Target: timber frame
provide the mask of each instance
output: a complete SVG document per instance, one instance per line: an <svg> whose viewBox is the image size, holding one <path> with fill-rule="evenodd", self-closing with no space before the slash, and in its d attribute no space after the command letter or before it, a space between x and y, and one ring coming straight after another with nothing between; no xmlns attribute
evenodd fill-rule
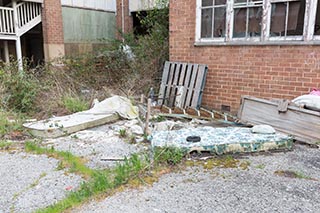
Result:
<svg viewBox="0 0 320 213"><path fill-rule="evenodd" d="M302 35L294 36L278 36L274 37L270 36L271 18L271 5L274 4L288 2L294 2L298 0L270 0L252 1L248 0L246 4L244 3L236 3L240 6L235 6L235 0L226 0L225 6L226 11L225 24L225 34L221 37L217 37L203 38L201 35L201 23L202 9L211 8L215 8L220 7L220 5L216 6L215 5L207 7L202 6L202 0L196 0L196 18L195 41L195 46L212 45L304 45L308 44L315 45L313 44L320 45L320 35L314 35L315 23L316 23L318 0L305 0L305 5L304 22L303 31ZM234 12L237 7L247 8L261 6L263 10L262 16L261 27L261 36L237 38L233 37L234 23ZM252 5L259 3L261 5L252 6ZM239 4L243 4L245 6L242 6Z"/></svg>

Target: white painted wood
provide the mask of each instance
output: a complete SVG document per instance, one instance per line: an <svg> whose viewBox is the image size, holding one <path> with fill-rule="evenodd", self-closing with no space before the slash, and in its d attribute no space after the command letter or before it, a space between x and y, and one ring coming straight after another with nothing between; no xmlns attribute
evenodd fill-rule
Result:
<svg viewBox="0 0 320 213"><path fill-rule="evenodd" d="M112 12L116 12L116 0L59 0L61 1L61 5L64 6L80 8L87 9L99 10Z"/></svg>
<svg viewBox="0 0 320 213"><path fill-rule="evenodd" d="M18 66L19 71L23 71L23 60L22 55L21 44L21 40L19 36L16 41L16 51Z"/></svg>
<svg viewBox="0 0 320 213"><path fill-rule="evenodd" d="M5 62L8 63L10 62L9 53L8 41L6 39L4 42L4 54Z"/></svg>
<svg viewBox="0 0 320 213"><path fill-rule="evenodd" d="M157 1L155 0L129 0L129 11L132 12L136 12L141 11L150 10L156 7Z"/></svg>
<svg viewBox="0 0 320 213"><path fill-rule="evenodd" d="M202 41L201 40L201 4L202 0L196 0L196 21L195 38L196 42Z"/></svg>
<svg viewBox="0 0 320 213"><path fill-rule="evenodd" d="M226 11L227 9L226 18L226 41L231 41L233 36L233 24L234 26L233 22L234 18L233 3L235 1L231 0L227 0L227 7Z"/></svg>
<svg viewBox="0 0 320 213"><path fill-rule="evenodd" d="M307 23L304 27L304 36L306 41L309 41L313 39L316 16L317 8L318 1L316 0L306 0L306 10L305 23Z"/></svg>
<svg viewBox="0 0 320 213"><path fill-rule="evenodd" d="M21 1L28 2L41 3L41 4L44 3L44 0L23 0Z"/></svg>

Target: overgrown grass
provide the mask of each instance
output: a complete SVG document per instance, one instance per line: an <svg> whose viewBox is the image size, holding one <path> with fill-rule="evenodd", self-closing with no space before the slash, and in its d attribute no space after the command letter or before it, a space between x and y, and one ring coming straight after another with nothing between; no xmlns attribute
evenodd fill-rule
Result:
<svg viewBox="0 0 320 213"><path fill-rule="evenodd" d="M82 98L78 96L73 96L69 95L62 97L62 101L64 106L69 112L73 113L83 111L89 109L88 102Z"/></svg>
<svg viewBox="0 0 320 213"><path fill-rule="evenodd" d="M19 131L22 132L23 130L23 125L22 127L23 119L20 114L15 113L11 113L3 111L2 111L0 107L0 139L4 136L11 133L15 131Z"/></svg>
<svg viewBox="0 0 320 213"><path fill-rule="evenodd" d="M3 149L5 149L11 146L12 144L12 142L6 141L0 141L0 150Z"/></svg>
<svg viewBox="0 0 320 213"><path fill-rule="evenodd" d="M154 172L160 167L176 165L182 161L183 156L183 152L178 149L168 148L156 150L153 161L146 155L141 155L133 154L130 158L125 158L123 162L119 163L112 169L100 170L94 170L89 168L84 165L83 159L75 156L68 152L54 150L54 147L48 148L41 147L39 142L25 142L25 151L37 154L45 154L49 156L54 157L60 160L57 169L63 169L68 168L69 172L73 172L85 176L87 181L82 183L77 191L72 192L64 199L46 208L38 210L37 212L44 213L48 213L61 212L65 210L78 205L92 197L100 195L102 193L112 194L114 191L127 184L137 186L144 184L150 184L157 180L157 174Z"/></svg>
<svg viewBox="0 0 320 213"><path fill-rule="evenodd" d="M163 148L155 148L154 151L154 161L155 165L175 165L179 164L182 160L186 153L184 150L174 147L165 147Z"/></svg>
<svg viewBox="0 0 320 213"><path fill-rule="evenodd" d="M31 152L37 154L45 154L51 157L54 157L61 160L62 161L62 165L58 165L58 167L64 167L69 168L69 172L73 172L82 175L87 178L91 176L92 175L94 171L84 165L84 161L82 158L75 156L69 152L63 151L58 151L53 148L55 147L48 148L44 148L39 146L39 142L31 142L29 141L25 143L25 149L27 152Z"/></svg>

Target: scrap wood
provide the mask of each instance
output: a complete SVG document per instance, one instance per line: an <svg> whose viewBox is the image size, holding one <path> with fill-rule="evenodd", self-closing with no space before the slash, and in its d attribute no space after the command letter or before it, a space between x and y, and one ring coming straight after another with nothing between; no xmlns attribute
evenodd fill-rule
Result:
<svg viewBox="0 0 320 213"><path fill-rule="evenodd" d="M288 110L284 113L279 113L278 108L278 103L276 102L248 96L242 96L241 106L238 113L238 117L241 122L250 124L254 125L261 124L265 124L270 125L277 130L291 135L295 136L295 139L307 143L315 144L320 141L320 112L310 110L291 105L288 105Z"/></svg>

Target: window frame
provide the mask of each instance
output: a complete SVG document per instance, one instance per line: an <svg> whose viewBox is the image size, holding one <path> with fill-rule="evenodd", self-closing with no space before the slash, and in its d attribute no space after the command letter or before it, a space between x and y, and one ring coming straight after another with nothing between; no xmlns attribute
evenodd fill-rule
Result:
<svg viewBox="0 0 320 213"><path fill-rule="evenodd" d="M271 18L271 7L273 3L287 2L298 1L296 0L263 0L262 9L261 36L253 37L233 37L234 13L234 0L226 0L226 24L225 37L201 38L201 22L202 0L196 0L196 20L195 41L195 45L246 45L246 44L250 45L254 44L258 45L273 44L289 44L304 45L309 43L312 44L320 44L320 35L314 35L314 31L316 16L318 0L305 0L305 8L304 19L303 34L296 36L270 36Z"/></svg>

